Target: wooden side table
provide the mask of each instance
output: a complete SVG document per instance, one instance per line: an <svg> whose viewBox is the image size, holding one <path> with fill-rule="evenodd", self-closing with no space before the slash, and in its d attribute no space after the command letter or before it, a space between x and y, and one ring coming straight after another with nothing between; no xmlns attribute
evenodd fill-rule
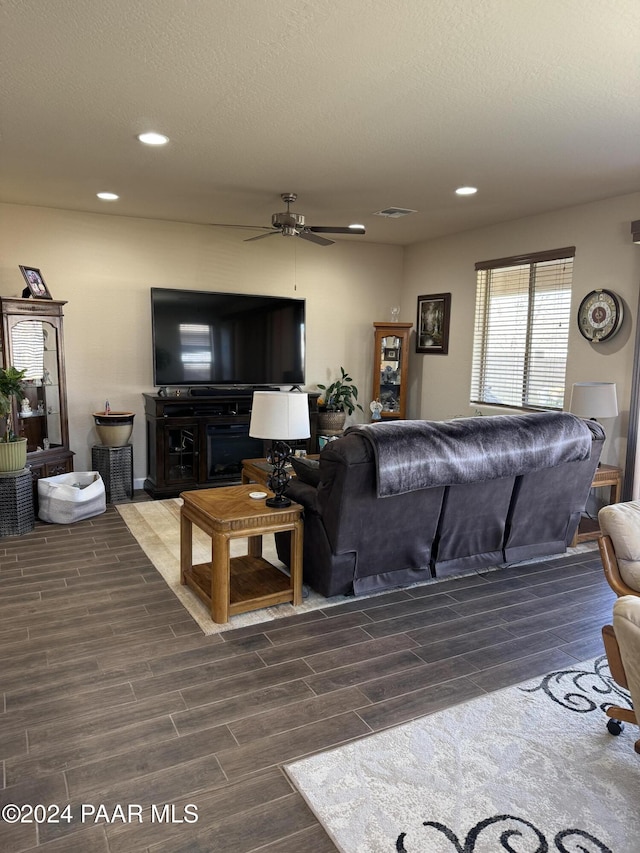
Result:
<svg viewBox="0 0 640 853"><path fill-rule="evenodd" d="M250 484L184 492L181 513L181 583L188 586L208 606L213 622L224 623L233 615L290 601L295 606L302 602L302 545L303 539L302 506L295 503L285 509L273 509L266 506L265 499L251 499L248 494L255 489ZM275 532L291 531L290 577L262 557L262 535ZM210 563L192 565L192 527L193 523L211 537L212 557ZM248 538L248 555L231 558L230 553L231 539Z"/></svg>
<svg viewBox="0 0 640 853"><path fill-rule="evenodd" d="M256 483L266 487L268 479L273 470L273 466L267 462L265 458L259 458L255 459L242 459L241 484ZM291 466L287 470L290 475L293 473Z"/></svg>
<svg viewBox="0 0 640 853"><path fill-rule="evenodd" d="M604 464L600 464L594 475L591 488L610 487L610 503L613 504L620 502L622 487L622 468ZM583 519L580 523L572 542L571 545L574 546L579 543L598 539L601 534L597 520Z"/></svg>
<svg viewBox="0 0 640 853"><path fill-rule="evenodd" d="M241 475L243 484L253 483L257 483L263 486L267 486L267 481L273 470L273 466L267 462L265 458L258 458L256 459L248 459L242 460L242 471ZM285 468L292 478L296 476L295 472L290 464ZM305 458L312 459L319 459L319 454L310 454Z"/></svg>

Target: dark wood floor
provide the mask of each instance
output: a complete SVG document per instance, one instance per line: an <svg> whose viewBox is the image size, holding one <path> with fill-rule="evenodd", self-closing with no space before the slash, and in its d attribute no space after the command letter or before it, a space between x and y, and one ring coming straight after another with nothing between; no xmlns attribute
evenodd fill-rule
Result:
<svg viewBox="0 0 640 853"><path fill-rule="evenodd" d="M113 506L104 515L68 526L39 524L28 536L0 538L0 667L3 698L0 731L0 758L3 762L2 804L72 804L72 818L58 823L0 825L0 851L58 853L249 853L324 853L335 849L281 768L284 763L602 653L600 627L610 620L613 596L603 578L597 551L530 566L519 566L363 600L205 638L135 542ZM175 823L151 822L150 804L175 804ZM88 812L81 824L82 804L103 805L115 822L96 824ZM114 806L143 806L142 822L122 823ZM178 823L189 803L197 805L198 823Z"/></svg>

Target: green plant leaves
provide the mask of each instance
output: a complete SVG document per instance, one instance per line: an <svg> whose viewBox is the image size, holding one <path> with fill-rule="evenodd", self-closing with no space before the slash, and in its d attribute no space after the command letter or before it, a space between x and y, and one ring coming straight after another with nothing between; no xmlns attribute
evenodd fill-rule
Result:
<svg viewBox="0 0 640 853"><path fill-rule="evenodd" d="M341 377L328 386L318 383L318 388L325 392L325 408L329 411L345 411L351 415L356 407L362 411L362 406L357 402L358 396L358 390L353 381L352 377L340 366Z"/></svg>
<svg viewBox="0 0 640 853"><path fill-rule="evenodd" d="M22 399L24 395L22 383L27 370L18 370L12 366L5 368L0 368L0 416L6 417L6 426L3 441L8 442L14 439L12 429L12 408L14 399Z"/></svg>

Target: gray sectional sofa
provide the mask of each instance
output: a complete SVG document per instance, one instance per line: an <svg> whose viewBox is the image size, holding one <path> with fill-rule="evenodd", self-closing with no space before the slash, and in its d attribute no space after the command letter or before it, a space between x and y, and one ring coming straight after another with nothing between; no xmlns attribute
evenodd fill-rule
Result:
<svg viewBox="0 0 640 853"><path fill-rule="evenodd" d="M450 421L399 421L353 427L322 450L318 470L291 480L285 493L304 507L304 581L324 596L368 593L501 564L563 553L571 541L585 506L605 437L601 425L563 413L541 413L458 419ZM286 534L276 536L280 559L288 557Z"/></svg>

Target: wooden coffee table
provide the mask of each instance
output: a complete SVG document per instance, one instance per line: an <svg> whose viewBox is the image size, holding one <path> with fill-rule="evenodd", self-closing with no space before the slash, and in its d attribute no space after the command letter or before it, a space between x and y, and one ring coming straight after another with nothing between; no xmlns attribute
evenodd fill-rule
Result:
<svg viewBox="0 0 640 853"><path fill-rule="evenodd" d="M302 506L295 503L284 509L273 509L265 506L265 498L253 499L248 496L256 486L242 485L184 492L181 513L181 583L188 586L208 606L213 622L224 623L233 615L286 602L298 605L302 602L302 556L303 526L301 518ZM262 535L291 530L290 578L262 556ZM193 523L211 537L212 549L211 562L192 565L192 527ZM248 555L231 558L230 553L231 539L248 538Z"/></svg>
<svg viewBox="0 0 640 853"><path fill-rule="evenodd" d="M257 458L255 459L246 459L242 460L242 471L241 475L243 484L252 483L257 483L266 486L269 477L273 470L273 466L264 458ZM296 477L295 471L289 463L285 468L291 477ZM319 454L308 454L307 459L319 459Z"/></svg>

